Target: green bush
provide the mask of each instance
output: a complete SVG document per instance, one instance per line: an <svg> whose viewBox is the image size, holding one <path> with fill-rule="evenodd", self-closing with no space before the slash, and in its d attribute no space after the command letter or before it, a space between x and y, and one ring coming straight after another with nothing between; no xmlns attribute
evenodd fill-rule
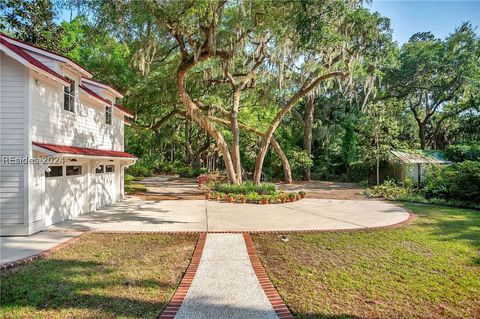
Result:
<svg viewBox="0 0 480 319"><path fill-rule="evenodd" d="M454 162L462 162L468 160L472 161L476 161L480 160L480 144L458 144L454 145L451 145L446 148L445 153L446 158Z"/></svg>
<svg viewBox="0 0 480 319"><path fill-rule="evenodd" d="M155 171L155 167L154 167L149 163L141 159L139 159L135 164L129 167L125 170L126 174L128 174L137 177L145 177L154 175Z"/></svg>
<svg viewBox="0 0 480 319"><path fill-rule="evenodd" d="M427 182L424 190L427 198L434 198L432 197L474 202L480 202L480 161L463 161L465 162L456 163L451 165L433 168L429 173L427 177Z"/></svg>
<svg viewBox="0 0 480 319"><path fill-rule="evenodd" d="M270 195L275 193L276 189L275 184L271 183L264 183L256 184L252 182L246 182L240 185L228 184L230 183L215 184L213 187L214 190L219 192L237 194L246 194L255 192L261 195Z"/></svg>
<svg viewBox="0 0 480 319"><path fill-rule="evenodd" d="M383 184L374 186L366 191L366 195L370 197L382 197L391 200L396 200L400 197L414 192L414 190L409 188L403 187L398 185L392 180L386 180Z"/></svg>
<svg viewBox="0 0 480 319"><path fill-rule="evenodd" d="M372 187L365 192L366 195L372 197L383 197L391 200L395 200L451 206L473 208L480 209L480 162L476 161L465 161L463 162L445 166L432 166L427 175L424 187L420 190L413 187L414 183L408 179L404 181L403 185L398 185L393 181L389 180L380 185Z"/></svg>
<svg viewBox="0 0 480 319"><path fill-rule="evenodd" d="M251 203L255 203L259 201L260 199L260 195L258 193L254 192L250 192L246 194L246 198L247 202Z"/></svg>
<svg viewBox="0 0 480 319"><path fill-rule="evenodd" d="M125 185L129 185L135 178L134 176L127 174L125 174L124 177L124 183Z"/></svg>

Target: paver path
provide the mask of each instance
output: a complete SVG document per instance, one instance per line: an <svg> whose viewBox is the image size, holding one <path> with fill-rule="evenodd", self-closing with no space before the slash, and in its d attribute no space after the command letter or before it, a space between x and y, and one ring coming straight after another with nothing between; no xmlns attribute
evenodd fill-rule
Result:
<svg viewBox="0 0 480 319"><path fill-rule="evenodd" d="M278 318L271 304L260 285L250 262L244 239L242 234L208 234L202 256L196 274L184 301L176 315L175 319L188 319L192 318L201 319L221 318L268 319Z"/></svg>

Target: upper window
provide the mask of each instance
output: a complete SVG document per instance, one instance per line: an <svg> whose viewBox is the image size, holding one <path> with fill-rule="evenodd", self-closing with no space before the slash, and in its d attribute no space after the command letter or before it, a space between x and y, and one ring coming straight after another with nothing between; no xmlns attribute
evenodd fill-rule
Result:
<svg viewBox="0 0 480 319"><path fill-rule="evenodd" d="M72 80L67 78L70 82L70 86L64 86L64 110L71 112L74 112L75 96L75 81Z"/></svg>
<svg viewBox="0 0 480 319"><path fill-rule="evenodd" d="M109 99L110 105L108 106L106 106L106 113L105 111L106 119L106 124L111 125L112 123L112 103Z"/></svg>

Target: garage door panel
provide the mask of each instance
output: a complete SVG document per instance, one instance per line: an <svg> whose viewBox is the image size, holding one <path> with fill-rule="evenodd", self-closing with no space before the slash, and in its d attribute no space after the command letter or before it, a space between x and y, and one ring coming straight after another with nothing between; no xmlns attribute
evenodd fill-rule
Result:
<svg viewBox="0 0 480 319"><path fill-rule="evenodd" d="M81 214L86 213L87 187L87 176L83 175L84 176L67 176L56 178L45 178L45 194L44 198L45 204L45 225L49 226L67 219L78 217Z"/></svg>
<svg viewBox="0 0 480 319"><path fill-rule="evenodd" d="M59 178L46 178L45 181L45 225L49 226L62 220L62 216L63 205L62 200L63 179Z"/></svg>

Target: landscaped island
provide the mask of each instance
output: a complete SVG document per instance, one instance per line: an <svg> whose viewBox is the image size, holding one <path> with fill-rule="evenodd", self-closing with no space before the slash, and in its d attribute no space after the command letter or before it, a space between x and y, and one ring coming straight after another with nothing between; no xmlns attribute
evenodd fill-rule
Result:
<svg viewBox="0 0 480 319"><path fill-rule="evenodd" d="M209 200L225 201L229 203L236 203L271 204L290 202L293 202L305 197L306 193L304 191L296 192L291 192L277 191L274 183L264 183L256 184L252 182L247 182L237 185L218 182L214 177L209 179L209 175L203 175L198 177L199 187L205 190L205 198Z"/></svg>

